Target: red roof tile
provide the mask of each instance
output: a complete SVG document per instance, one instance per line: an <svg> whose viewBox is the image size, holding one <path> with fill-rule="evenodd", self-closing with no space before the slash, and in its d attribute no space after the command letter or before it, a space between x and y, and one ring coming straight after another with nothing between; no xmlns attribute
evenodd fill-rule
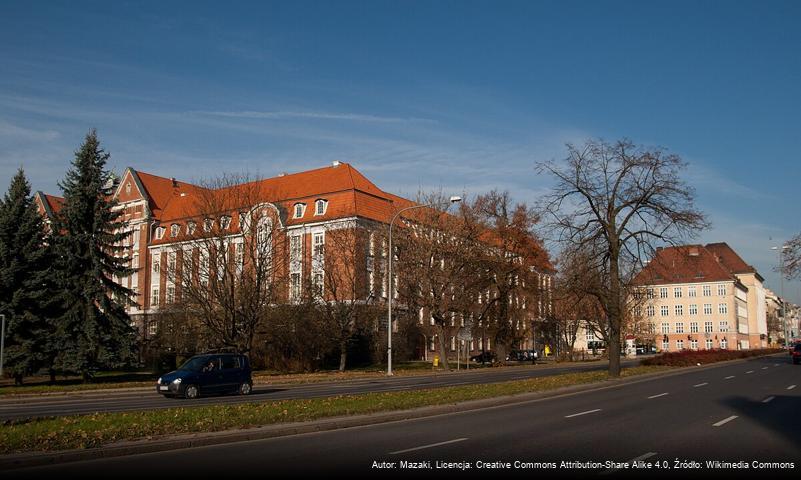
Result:
<svg viewBox="0 0 801 480"><path fill-rule="evenodd" d="M703 246L699 245L685 245L687 246L669 247L658 250L655 257L634 279L635 285L655 285L677 283L696 283L717 281L736 280L732 273L719 262L713 253Z"/></svg>

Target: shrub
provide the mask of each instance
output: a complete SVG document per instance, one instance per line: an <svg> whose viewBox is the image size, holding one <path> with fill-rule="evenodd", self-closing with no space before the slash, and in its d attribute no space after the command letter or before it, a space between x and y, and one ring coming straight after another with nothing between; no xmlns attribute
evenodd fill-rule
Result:
<svg viewBox="0 0 801 480"><path fill-rule="evenodd" d="M670 352L648 359L642 361L641 365L686 366L691 366L699 364L706 364L729 360L739 359L766 355L783 352L783 349L765 349L743 350L726 350L714 349L712 350L683 350L679 352Z"/></svg>

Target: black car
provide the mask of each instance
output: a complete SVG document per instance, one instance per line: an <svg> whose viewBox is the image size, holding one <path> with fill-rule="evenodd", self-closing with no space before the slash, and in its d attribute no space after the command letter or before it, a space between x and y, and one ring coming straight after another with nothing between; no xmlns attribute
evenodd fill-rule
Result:
<svg viewBox="0 0 801 480"><path fill-rule="evenodd" d="M477 355L470 357L470 360L477 363L493 363L497 360L497 355L493 352L489 351L485 351Z"/></svg>
<svg viewBox="0 0 801 480"><path fill-rule="evenodd" d="M202 394L238 393L244 395L250 394L252 390L251 368L247 357L240 354L226 353L197 355L191 358L176 370L166 374L158 379L156 387L157 392L169 397L195 398Z"/></svg>

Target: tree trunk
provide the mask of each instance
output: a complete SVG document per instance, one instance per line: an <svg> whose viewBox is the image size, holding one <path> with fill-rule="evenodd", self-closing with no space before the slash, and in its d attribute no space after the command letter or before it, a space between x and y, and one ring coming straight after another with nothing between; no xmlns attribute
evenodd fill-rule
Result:
<svg viewBox="0 0 801 480"><path fill-rule="evenodd" d="M608 340L609 368L608 372L610 378L615 378L620 377L621 369L620 354L621 350L620 337L622 309L620 303L620 284L618 260L619 256L617 252L613 250L610 256L610 285L607 310L609 327Z"/></svg>
<svg viewBox="0 0 801 480"><path fill-rule="evenodd" d="M347 354L347 343L346 341L344 342L340 342L340 359L339 370L340 372L344 372L346 368Z"/></svg>
<svg viewBox="0 0 801 480"><path fill-rule="evenodd" d="M445 334L446 334L446 330L444 326L440 326L440 331L438 337L439 350L440 358L440 363L444 369L449 370L449 365L447 353Z"/></svg>

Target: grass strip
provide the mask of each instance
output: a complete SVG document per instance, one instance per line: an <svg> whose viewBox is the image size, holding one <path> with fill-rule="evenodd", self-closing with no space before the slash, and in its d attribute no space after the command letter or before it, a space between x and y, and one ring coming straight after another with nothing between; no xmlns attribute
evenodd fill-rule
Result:
<svg viewBox="0 0 801 480"><path fill-rule="evenodd" d="M420 390L339 396L322 398L239 404L226 404L119 413L101 413L40 419L7 421L0 424L0 453L94 448L122 440L148 439L159 436L186 433L196 433L249 428L277 423L307 421L327 417L373 413L445 404L532 392L541 392L563 387L605 381L608 377L606 371L573 373L491 384L469 385ZM625 377L666 370L670 367L652 366L624 369L622 375Z"/></svg>

